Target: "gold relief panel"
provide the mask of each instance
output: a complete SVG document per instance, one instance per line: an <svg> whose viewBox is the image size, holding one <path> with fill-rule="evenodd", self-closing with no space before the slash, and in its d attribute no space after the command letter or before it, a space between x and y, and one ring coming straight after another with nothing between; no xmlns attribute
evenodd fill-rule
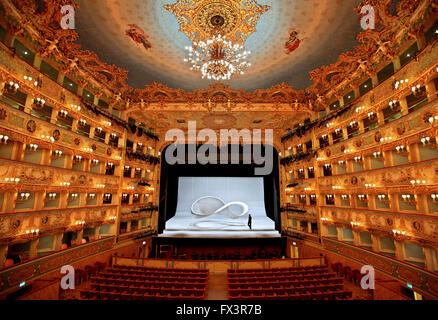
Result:
<svg viewBox="0 0 438 320"><path fill-rule="evenodd" d="M36 269L36 265L32 264L25 267L18 269L15 270L11 272L8 278L8 286L12 286L29 279L33 277L35 275Z"/></svg>
<svg viewBox="0 0 438 320"><path fill-rule="evenodd" d="M423 281L420 273L411 269L405 267L400 265L399 264L396 268L396 272L399 278L403 279L413 284L418 287L422 287Z"/></svg>

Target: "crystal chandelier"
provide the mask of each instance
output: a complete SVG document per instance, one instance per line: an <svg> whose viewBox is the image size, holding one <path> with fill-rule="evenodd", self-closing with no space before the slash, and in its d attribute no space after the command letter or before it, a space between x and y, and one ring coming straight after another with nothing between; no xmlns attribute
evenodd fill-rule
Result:
<svg viewBox="0 0 438 320"><path fill-rule="evenodd" d="M232 42L218 32L216 32L212 37L212 38L205 41L194 42L192 46L186 48L188 51L188 59L184 59L184 61L192 64L190 70L200 70L202 74L202 78L212 79L217 81L222 80L229 80L233 74L244 74L244 69L252 65L246 61L251 52L249 51L245 51L242 45Z"/></svg>

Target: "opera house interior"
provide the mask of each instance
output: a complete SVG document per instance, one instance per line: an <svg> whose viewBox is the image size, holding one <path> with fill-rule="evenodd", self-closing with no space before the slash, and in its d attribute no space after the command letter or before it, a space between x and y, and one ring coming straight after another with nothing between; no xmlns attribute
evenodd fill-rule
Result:
<svg viewBox="0 0 438 320"><path fill-rule="evenodd" d="M433 0L73 0L1 0L0 5L0 300L119 300L123 301L258 300L438 300L438 3Z"/></svg>

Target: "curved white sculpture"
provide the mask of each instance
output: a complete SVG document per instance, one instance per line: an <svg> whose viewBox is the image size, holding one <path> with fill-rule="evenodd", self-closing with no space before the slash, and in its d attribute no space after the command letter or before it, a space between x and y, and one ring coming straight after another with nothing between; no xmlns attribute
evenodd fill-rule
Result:
<svg viewBox="0 0 438 320"><path fill-rule="evenodd" d="M199 216L210 216L214 214L222 213L231 218L235 219L243 216L247 214L249 210L248 205L243 202L231 202L226 204L223 200L217 197L210 196L206 196L198 199L192 204L191 209L192 214ZM232 206L237 206L235 205L242 207L242 212L237 214L228 209Z"/></svg>

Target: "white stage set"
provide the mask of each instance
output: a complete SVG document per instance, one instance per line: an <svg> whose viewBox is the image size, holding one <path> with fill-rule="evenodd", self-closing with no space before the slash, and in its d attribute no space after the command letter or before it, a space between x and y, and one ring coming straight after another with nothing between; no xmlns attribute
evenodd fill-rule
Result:
<svg viewBox="0 0 438 320"><path fill-rule="evenodd" d="M166 222L165 230L161 236L166 237L191 237L214 238L228 238L232 237L251 238L277 237L281 236L275 228L275 222L267 216L265 208L263 178L259 177L250 178L230 177L180 177L178 183L178 196L176 214ZM252 216L252 230L248 225L248 214Z"/></svg>

